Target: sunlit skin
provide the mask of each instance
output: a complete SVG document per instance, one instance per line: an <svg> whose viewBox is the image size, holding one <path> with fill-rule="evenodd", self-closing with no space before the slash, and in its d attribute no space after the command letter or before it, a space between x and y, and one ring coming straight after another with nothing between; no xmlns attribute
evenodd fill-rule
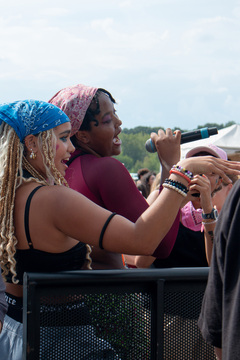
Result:
<svg viewBox="0 0 240 360"><path fill-rule="evenodd" d="M54 132L57 139L55 159L54 158L56 168L58 169L63 176L65 176L65 174L67 167L66 163L69 159L71 154L73 153L75 149L70 139L71 126L69 121L69 123L65 123L58 126L54 129Z"/></svg>
<svg viewBox="0 0 240 360"><path fill-rule="evenodd" d="M121 154L121 141L118 136L120 134L121 130L122 121L118 117L114 105L108 96L102 93L101 92L99 99L100 113L94 117L100 122L97 127L92 121L91 126L91 131L85 132L87 133L88 141L87 145L98 154L103 157L108 156L115 156Z"/></svg>
<svg viewBox="0 0 240 360"><path fill-rule="evenodd" d="M150 188L153 183L156 177L155 175L151 175L149 179L149 182Z"/></svg>
<svg viewBox="0 0 240 360"><path fill-rule="evenodd" d="M75 149L70 139L71 125L69 121L65 123L60 125L54 128L54 133L56 137L54 162L56 167L64 177L67 167L66 163ZM24 141L28 153L27 157L30 164L44 177L46 177L46 170L44 164L42 155L41 150L38 145L37 136L31 135L27 135ZM33 150L35 156L33 160L30 155Z"/></svg>
<svg viewBox="0 0 240 360"><path fill-rule="evenodd" d="M233 184L227 184L223 183L220 189L220 190L215 193L213 197L213 202L216 207L218 211L219 212L220 212L228 194L232 188Z"/></svg>

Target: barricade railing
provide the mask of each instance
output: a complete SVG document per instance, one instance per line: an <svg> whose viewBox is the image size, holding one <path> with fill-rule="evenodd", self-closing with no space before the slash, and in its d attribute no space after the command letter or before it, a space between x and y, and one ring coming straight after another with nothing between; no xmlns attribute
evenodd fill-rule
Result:
<svg viewBox="0 0 240 360"><path fill-rule="evenodd" d="M197 325L197 321L201 308L201 304L207 281L208 268L174 268L168 269L90 270L66 272L50 274L24 273L23 320L23 360L64 360L68 359L89 360L101 360L105 359L118 360L180 360L215 360L213 348L204 342Z"/></svg>

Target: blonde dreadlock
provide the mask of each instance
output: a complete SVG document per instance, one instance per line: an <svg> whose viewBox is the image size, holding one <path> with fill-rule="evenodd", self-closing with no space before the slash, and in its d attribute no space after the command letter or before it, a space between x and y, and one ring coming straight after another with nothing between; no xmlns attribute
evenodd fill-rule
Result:
<svg viewBox="0 0 240 360"><path fill-rule="evenodd" d="M2 275L5 278L9 271L13 274L13 282L16 283L15 276L16 278L16 270L15 272L16 262L14 258L16 250L17 239L14 234L13 212L15 197L15 193L17 186L18 174L21 167L21 156L23 153L23 146L15 132L9 125L2 123L0 133L1 134L0 141L0 165L1 169L0 174L0 256L1 266L3 271Z"/></svg>
<svg viewBox="0 0 240 360"><path fill-rule="evenodd" d="M3 278L6 279L6 275L10 272L12 273L12 282L16 284L19 280L16 280L16 261L14 257L16 252L17 240L14 229L13 213L16 189L24 182L35 181L45 185L60 184L68 185L65 179L57 169L54 162L55 153L53 149L55 149L56 138L53 129L48 130L41 133L37 136L39 147L42 151L47 180L29 163L24 153L24 146L12 127L3 122L0 127L0 214L0 260ZM91 270L91 248L87 244L87 253L86 258L87 262L87 267ZM32 176L26 180L23 176L23 168L27 170Z"/></svg>
<svg viewBox="0 0 240 360"><path fill-rule="evenodd" d="M55 165L54 161L55 151L52 149L55 149L56 139L53 129L43 132L38 135L38 140L39 148L42 148L43 159L48 180L47 186L52 183L59 184L63 184L68 187L69 187L68 183L58 170ZM37 178L39 182L44 182L46 185L46 180L37 172L35 168L34 169L24 156L24 168L31 174L36 178ZM92 260L90 255L92 251L91 247L88 245L86 245L87 254L86 252L87 269L91 269Z"/></svg>
<svg viewBox="0 0 240 360"><path fill-rule="evenodd" d="M63 184L68 186L67 182L65 179L57 169L55 165L54 160L55 153L52 148L55 148L56 138L54 133L54 129L50 129L39 134L37 138L39 149L42 149L43 161L45 168L46 175L46 179L30 164L25 156L23 156L23 166L33 177L31 179L46 185L59 184L59 185Z"/></svg>

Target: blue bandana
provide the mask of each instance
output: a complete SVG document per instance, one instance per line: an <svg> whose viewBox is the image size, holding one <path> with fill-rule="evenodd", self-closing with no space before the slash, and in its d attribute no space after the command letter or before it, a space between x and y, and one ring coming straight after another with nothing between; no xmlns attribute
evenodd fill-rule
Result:
<svg viewBox="0 0 240 360"><path fill-rule="evenodd" d="M70 121L66 114L62 111L56 106L52 104L46 102L34 100L26 100L22 101L18 101L11 103L0 104L0 125L4 121L12 127L15 131L22 142L26 136L30 134L35 135L39 133L53 128L62 124Z"/></svg>

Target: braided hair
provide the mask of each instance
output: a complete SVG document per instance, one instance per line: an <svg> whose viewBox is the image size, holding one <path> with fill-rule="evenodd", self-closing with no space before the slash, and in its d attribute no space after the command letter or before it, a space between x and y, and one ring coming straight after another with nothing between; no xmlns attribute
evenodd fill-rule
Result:
<svg viewBox="0 0 240 360"><path fill-rule="evenodd" d="M21 142L14 129L4 121L0 126L0 262L2 270L2 275L5 280L10 271L12 275L12 282L15 284L19 282L16 279L16 263L15 256L17 243L17 239L15 235L14 222L14 208L16 189L24 182L34 181L46 185L51 185L56 184L68 186L67 182L56 167L54 162L56 137L53 129L42 132L37 135L37 139L42 156L46 172L46 179L28 162L26 155L26 150ZM86 258L88 261L87 267L91 269L91 257L90 259L91 248L87 244L87 254ZM24 177L23 168L31 175L28 178Z"/></svg>

